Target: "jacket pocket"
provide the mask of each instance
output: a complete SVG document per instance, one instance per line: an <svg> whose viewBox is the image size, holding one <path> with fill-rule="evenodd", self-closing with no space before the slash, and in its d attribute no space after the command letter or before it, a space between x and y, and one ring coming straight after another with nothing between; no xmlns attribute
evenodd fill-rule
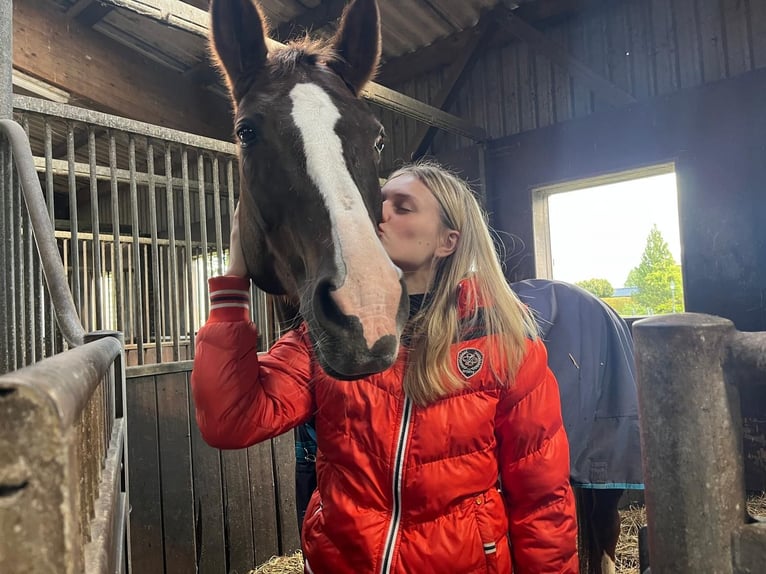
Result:
<svg viewBox="0 0 766 574"><path fill-rule="evenodd" d="M487 574L511 574L511 565L510 550L508 542L508 534L504 504L498 492L493 489L475 497L472 504L477 527L485 559Z"/></svg>

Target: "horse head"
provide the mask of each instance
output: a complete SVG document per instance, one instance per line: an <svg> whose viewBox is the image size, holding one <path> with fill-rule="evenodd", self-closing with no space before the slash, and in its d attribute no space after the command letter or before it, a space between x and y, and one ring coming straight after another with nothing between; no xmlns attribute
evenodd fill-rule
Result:
<svg viewBox="0 0 766 574"><path fill-rule="evenodd" d="M295 302L306 322L316 357L324 370L335 377L350 379L387 369L396 359L401 331L407 315L407 296L400 270L390 261L378 239L375 226L381 219L381 201L378 174L383 129L359 94L378 66L381 48L379 14L375 0L355 0L346 7L337 34L325 45L305 40L269 49L265 22L258 5L251 0L214 0L210 5L213 54L225 76L235 109L234 130L239 143L240 187L239 222L242 245L249 274L257 286L270 294L285 295Z"/></svg>

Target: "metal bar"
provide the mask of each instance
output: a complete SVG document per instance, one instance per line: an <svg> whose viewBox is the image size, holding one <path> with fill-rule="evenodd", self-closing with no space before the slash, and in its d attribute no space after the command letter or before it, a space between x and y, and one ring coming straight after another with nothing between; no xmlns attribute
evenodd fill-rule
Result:
<svg viewBox="0 0 766 574"><path fill-rule="evenodd" d="M53 233L57 239L71 239L71 233L68 231L62 230L58 230ZM78 232L78 238L82 241L92 241L94 237L92 233L86 232ZM118 238L121 243L126 244L133 244L133 237L128 235L123 235ZM111 242L116 238L111 234L102 233L100 236L101 240ZM138 237L138 243L141 244L151 245L151 238L147 237ZM169 246L169 240L160 238L158 237L157 244L161 246ZM191 242L194 247L202 247L202 242ZM212 243L207 246L210 248L215 248L215 244Z"/></svg>
<svg viewBox="0 0 766 574"><path fill-rule="evenodd" d="M78 242L78 211L76 187L76 180L74 170L75 156L74 129L72 123L67 123L67 153L69 168L68 180L69 196L70 222L70 228L72 235L72 247L71 251L72 261L72 281L71 290L78 316L82 316L81 292L79 272L81 268L79 259Z"/></svg>
<svg viewBox="0 0 766 574"><path fill-rule="evenodd" d="M23 209L21 199L21 191L18 178L13 176L15 172L11 171L12 179L11 191L13 198L13 213L12 218L15 235L12 253L14 262L13 268L15 285L13 292L16 317L13 324L14 333L17 339L15 343L16 349L16 361L17 369L27 365L25 354L27 334L26 329L25 282L25 271L24 248L25 239L23 225Z"/></svg>
<svg viewBox="0 0 766 574"><path fill-rule="evenodd" d="M223 265L223 243L221 221L221 211L219 162L217 156L214 156L212 161L213 179L213 184L215 231L216 237L217 259L218 265L217 274L224 274Z"/></svg>
<svg viewBox="0 0 766 574"><path fill-rule="evenodd" d="M43 198L38 178L34 169L28 142L22 128L17 124L9 120L0 120L0 129L9 137L15 156L17 168L28 209L31 217L38 249L41 259L49 291L56 310L56 317L63 335L71 346L82 345L84 330L79 321L79 315L73 302L72 294L67 285L65 272L54 236L53 229ZM6 261L6 269L10 262ZM14 228L10 227L9 232Z"/></svg>
<svg viewBox="0 0 766 574"><path fill-rule="evenodd" d="M370 82L361 93L363 97L376 104L452 133L464 136L477 141L484 141L487 137L485 130L457 117L376 83ZM154 0L150 5L142 0L102 0L102 2L148 17L164 25L186 31L208 39L208 30L209 16L207 12L184 3L178 0ZM267 38L267 46L272 50L285 45Z"/></svg>
<svg viewBox="0 0 766 574"><path fill-rule="evenodd" d="M46 117L44 120L44 150L45 172L46 189L45 194L51 228L55 228L55 212L53 175L51 167L52 161L52 129L49 121ZM52 303L48 300L45 301L48 308L48 329L46 333L48 340L47 356L51 356L57 352L56 337L56 330L55 309Z"/></svg>
<svg viewBox="0 0 766 574"><path fill-rule="evenodd" d="M152 143L147 143L147 170L149 174L149 211L150 235L152 240L151 247L153 299L154 334L156 354L156 362L162 362L161 351L161 313L159 261L159 252L157 240L157 209L154 158L154 149Z"/></svg>
<svg viewBox="0 0 766 574"><path fill-rule="evenodd" d="M125 311L123 274L124 270L122 256L122 250L120 240L119 188L116 176L117 165L116 144L114 133L110 131L109 138L109 147L110 181L113 251L114 260L112 272L116 305L116 330L125 332Z"/></svg>
<svg viewBox="0 0 766 574"><path fill-rule="evenodd" d="M178 361L180 357L180 350L179 339L180 333L178 283L177 275L179 271L177 261L175 227L175 206L173 190L172 157L170 147L166 146L165 152L166 197L167 213L167 221L169 241L169 277L170 327L173 344L173 360Z"/></svg>
<svg viewBox="0 0 766 574"><path fill-rule="evenodd" d="M134 328L134 338L136 342L138 355L137 359L139 364L143 364L144 357L143 346L143 330L142 319L143 315L141 291L142 285L140 263L139 223L137 185L134 178L136 170L135 138L131 135L129 139L129 170L131 174L130 186L132 226L133 248L133 263L133 303L130 307L133 319L132 324Z"/></svg>
<svg viewBox="0 0 766 574"><path fill-rule="evenodd" d="M189 179L188 152L187 148L183 147L181 162L183 184L182 193L186 266L187 292L186 314L187 318L186 331L190 340L188 352L188 358L194 357L194 335L195 329L193 308L194 310L193 285L194 281L193 270L193 251L191 229L191 209Z"/></svg>
<svg viewBox="0 0 766 574"><path fill-rule="evenodd" d="M37 327L36 323L39 317L35 310L36 295L35 290L35 274L34 239L29 211L22 208L21 191L19 186L17 193L19 206L24 212L21 223L23 243L23 259L24 270L23 274L24 298L24 310L25 319L22 323L26 332L26 338L23 351L24 355L24 364L33 364L36 359L36 349ZM29 140L29 120L27 114L23 114L21 122L25 135Z"/></svg>
<svg viewBox="0 0 766 574"><path fill-rule="evenodd" d="M692 572L699 574L732 574L732 531L745 520L745 503L741 416L737 389L724 376L723 365L729 343L736 332L731 321L713 316L689 313L655 317L638 321L633 325L638 381L639 414L651 569L653 573Z"/></svg>
<svg viewBox="0 0 766 574"><path fill-rule="evenodd" d="M230 229L232 228L235 209L234 175L233 162L230 158L227 162L227 191L228 195L229 217Z"/></svg>
<svg viewBox="0 0 766 574"><path fill-rule="evenodd" d="M198 153L197 174L199 189L200 224L201 238L203 247L202 260L204 293L199 294L204 301L205 314L204 321L209 314L209 303L207 281L208 283L208 247L207 224L205 188L204 167L204 157L202 153Z"/></svg>
<svg viewBox="0 0 766 574"><path fill-rule="evenodd" d="M138 295L142 296L144 301L144 314L143 318L144 324L144 328L147 343L151 342L151 330L150 309L151 307L149 291L149 252L150 246L146 245L143 245L143 257L141 261L143 268L144 289Z"/></svg>
<svg viewBox="0 0 766 574"><path fill-rule="evenodd" d="M94 236L92 248L93 260L93 270L95 302L95 329L100 331L103 327L102 306L101 278L100 229L99 212L98 189L97 181L95 176L96 166L96 151L95 130L91 127L88 128L88 141L90 172L90 192L92 232ZM90 325L94 325L93 320Z"/></svg>
<svg viewBox="0 0 766 574"><path fill-rule="evenodd" d="M109 129L114 129L149 138L171 142L179 144L231 155L237 155L237 148L235 144L214 139L124 118L56 102L42 100L25 96L13 95L13 107L18 110L32 112Z"/></svg>
<svg viewBox="0 0 766 574"><path fill-rule="evenodd" d="M10 173L10 147L4 133L0 133L0 207L0 253L0 305L0 374L10 371L10 348L11 336L10 307L8 300L11 294L9 283L8 260L7 250L10 225L9 219L10 183L9 179Z"/></svg>
<svg viewBox="0 0 766 574"><path fill-rule="evenodd" d="M52 174L64 176L69 175L70 169L68 162L64 160L52 159L51 164ZM74 167L74 173L76 178L85 178L90 177L90 169L89 164L79 162L75 162ZM112 177L110 168L103 166L96 166L96 176L97 180L106 181L110 181ZM119 183L130 183L130 171L122 169L116 169L116 176ZM148 184L148 173L137 172L135 176L137 183L145 185ZM43 173L46 168L43 158L35 158L35 165L38 172ZM177 177L174 181L174 186L179 187L183 184Z"/></svg>

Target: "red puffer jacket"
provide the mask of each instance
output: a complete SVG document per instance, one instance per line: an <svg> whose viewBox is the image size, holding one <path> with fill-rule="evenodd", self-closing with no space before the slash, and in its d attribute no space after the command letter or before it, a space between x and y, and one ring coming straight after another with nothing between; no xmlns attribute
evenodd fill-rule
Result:
<svg viewBox="0 0 766 574"><path fill-rule="evenodd" d="M427 574L510 573L536 573L577 573L575 506L569 482L568 444L561 417L557 384L548 367L545 346L539 341L529 341L522 365L511 384L500 384L489 365L496 359L490 351L491 334L458 342L453 347L456 369L468 382L464 389L425 408L416 407L403 393L402 383L407 354L404 349L393 367L382 373L348 383L327 377L313 360L308 335L303 327L284 335L267 354L256 354L256 329L246 318L247 280L225 277L211 279L211 315L198 337L192 382L198 424L207 443L220 448L243 448L282 433L316 415L318 485L307 510L302 537L307 572L339 574L388 573ZM500 475L503 494L496 487Z"/></svg>

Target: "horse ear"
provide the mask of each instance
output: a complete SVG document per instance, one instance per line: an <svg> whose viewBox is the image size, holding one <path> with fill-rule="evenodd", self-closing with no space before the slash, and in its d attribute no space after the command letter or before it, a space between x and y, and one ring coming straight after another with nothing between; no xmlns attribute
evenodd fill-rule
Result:
<svg viewBox="0 0 766 574"><path fill-rule="evenodd" d="M214 59L219 67L224 71L229 89L236 102L242 97L245 87L242 80L252 77L265 63L268 50L266 43L268 32L266 22L257 4L250 0L210 0L211 34L210 44Z"/></svg>
<svg viewBox="0 0 766 574"><path fill-rule="evenodd" d="M354 0L344 10L339 28L333 40L333 46L339 58L328 65L341 76L357 95L374 76L377 70L381 54L380 16L376 0Z"/></svg>

